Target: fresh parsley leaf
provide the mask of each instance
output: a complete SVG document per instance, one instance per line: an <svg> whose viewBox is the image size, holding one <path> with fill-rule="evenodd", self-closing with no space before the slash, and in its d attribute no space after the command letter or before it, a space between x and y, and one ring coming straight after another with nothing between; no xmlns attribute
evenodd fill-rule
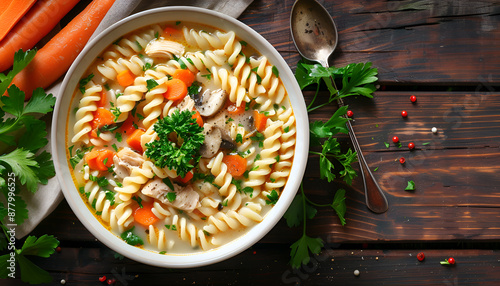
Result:
<svg viewBox="0 0 500 286"><path fill-rule="evenodd" d="M295 197L291 204L283 216L286 220L288 227L294 227L298 226L304 222L304 217L310 219L314 218L317 212L317 209L307 203L302 201L306 198L300 193L295 196ZM304 211L306 212L304 216ZM305 211L304 209L305 206Z"/></svg>
<svg viewBox="0 0 500 286"><path fill-rule="evenodd" d="M137 202L140 208L143 208L142 202L142 198L137 196L133 196L132 199Z"/></svg>
<svg viewBox="0 0 500 286"><path fill-rule="evenodd" d="M126 242L131 245L135 246L136 245L143 245L144 243L142 239L140 237L133 233L135 227L134 225L131 229L127 230L121 234L121 238Z"/></svg>
<svg viewBox="0 0 500 286"><path fill-rule="evenodd" d="M345 195L345 190L343 189L339 189L335 194L334 199L330 206L334 209L338 216L343 227L346 223L345 219L344 217L346 212Z"/></svg>
<svg viewBox="0 0 500 286"><path fill-rule="evenodd" d="M82 94L84 94L86 90L85 87L92 79L94 76L94 74L92 73L87 76L88 77L82 78L79 82L79 89Z"/></svg>
<svg viewBox="0 0 500 286"><path fill-rule="evenodd" d="M157 81L156 83L156 80L152 79L148 79L146 82L147 90L147 92L151 91L154 88L159 85Z"/></svg>
<svg viewBox="0 0 500 286"><path fill-rule="evenodd" d="M414 181L410 180L409 182L408 180L407 187L404 189L407 191L414 191L415 189L415 185Z"/></svg>
<svg viewBox="0 0 500 286"><path fill-rule="evenodd" d="M171 202L175 201L177 194L174 192L169 192L166 194L166 198L167 198L169 202Z"/></svg>
<svg viewBox="0 0 500 286"><path fill-rule="evenodd" d="M303 264L307 264L310 260L309 251L314 254L319 254L324 244L323 243L322 239L318 238L314 238L310 237L303 233L303 236L297 241L291 245L291 252L290 254L291 258L290 262L293 268L300 268Z"/></svg>
<svg viewBox="0 0 500 286"><path fill-rule="evenodd" d="M272 70L273 74L277 77L279 77L279 71L276 66L273 65Z"/></svg>
<svg viewBox="0 0 500 286"><path fill-rule="evenodd" d="M279 198L279 195L276 190L272 190L270 194L266 196L268 199L267 201L266 199L266 204L269 205L275 205L277 202Z"/></svg>
<svg viewBox="0 0 500 286"><path fill-rule="evenodd" d="M146 156L152 160L156 165L162 168L166 167L176 171L179 176L184 177L198 162L200 158L199 153L200 148L204 141L203 128L196 124L196 119L192 118L193 113L187 110L180 112L176 109L172 115L158 120L155 124L153 128L157 132L159 140L155 140L146 144ZM182 139L182 144L178 146L180 144L170 141L169 136L172 133L176 134L178 138Z"/></svg>
<svg viewBox="0 0 500 286"><path fill-rule="evenodd" d="M311 144L316 146L321 145L320 140L322 138L328 138L341 133L347 134L348 130L346 126L348 119L344 117L348 110L348 106L342 106L333 114L327 122L317 121L311 122L310 126Z"/></svg>
<svg viewBox="0 0 500 286"><path fill-rule="evenodd" d="M6 90L10 85L14 77L31 62L37 52L37 49L28 50L25 52L21 49L14 53L14 60L12 68L7 75L0 73L0 95L5 94Z"/></svg>
<svg viewBox="0 0 500 286"><path fill-rule="evenodd" d="M386 148L390 148L390 144L386 142L383 143L385 144Z"/></svg>

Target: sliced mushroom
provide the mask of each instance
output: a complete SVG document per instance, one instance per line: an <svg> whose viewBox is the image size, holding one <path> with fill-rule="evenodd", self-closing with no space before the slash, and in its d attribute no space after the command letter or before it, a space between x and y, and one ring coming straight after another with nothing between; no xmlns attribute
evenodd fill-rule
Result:
<svg viewBox="0 0 500 286"><path fill-rule="evenodd" d="M163 39L157 39L150 42L146 47L145 52L148 56L153 57L173 59L175 54L175 56L179 57L183 55L185 50L183 45L177 42L167 40Z"/></svg>
<svg viewBox="0 0 500 286"><path fill-rule="evenodd" d="M205 140L200 149L200 153L201 157L206 158L212 158L218 151L221 145L222 141L222 137L221 130L214 125L207 123L205 123L203 127L204 129Z"/></svg>
<svg viewBox="0 0 500 286"><path fill-rule="evenodd" d="M113 157L114 167L114 171L116 174L116 176L122 179L130 175L132 167L138 167L142 165L145 159L139 154L133 151L130 148L126 147L121 150Z"/></svg>
<svg viewBox="0 0 500 286"><path fill-rule="evenodd" d="M195 104L196 108L202 116L208 117L212 116L218 112L225 104L227 97L227 92L222 89L213 90L207 89L203 93L199 99L195 99Z"/></svg>
<svg viewBox="0 0 500 286"><path fill-rule="evenodd" d="M167 205L170 205L176 208L184 211L191 212L200 205L199 200L199 194L189 185L182 187L176 184L173 184L174 190L169 187L160 178L156 178L147 182L144 186L141 191L145 195L154 198ZM173 192L176 194L175 199L171 202L167 197L167 193Z"/></svg>

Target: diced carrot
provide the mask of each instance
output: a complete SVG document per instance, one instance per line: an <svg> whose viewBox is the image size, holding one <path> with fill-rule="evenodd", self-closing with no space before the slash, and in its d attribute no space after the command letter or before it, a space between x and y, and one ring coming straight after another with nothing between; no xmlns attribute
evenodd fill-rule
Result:
<svg viewBox="0 0 500 286"><path fill-rule="evenodd" d="M97 150L93 150L88 153L86 153L84 157L85 159L85 161L88 165L90 169L95 170L99 170L99 168L97 162L97 158L99 155L99 151Z"/></svg>
<svg viewBox="0 0 500 286"><path fill-rule="evenodd" d="M256 110L254 110L254 125L256 129L260 132L262 132L265 130L268 117L265 115L261 113L260 113Z"/></svg>
<svg viewBox="0 0 500 286"><path fill-rule="evenodd" d="M97 110L93 112L93 116L94 116L93 120L91 122L92 129L100 128L106 125L111 125L114 121L115 116L108 110L104 108L97 108Z"/></svg>
<svg viewBox="0 0 500 286"><path fill-rule="evenodd" d="M11 30L16 24L28 11L37 0L3 0L0 6L1 10L0 15L0 40L2 40Z"/></svg>
<svg viewBox="0 0 500 286"><path fill-rule="evenodd" d="M166 99L175 101L184 98L187 94L187 87L185 83L182 80L178 79L172 79L166 82L167 91L163 94Z"/></svg>
<svg viewBox="0 0 500 286"><path fill-rule="evenodd" d="M173 78L182 80L188 87L192 85L196 78L195 74L189 70L187 69L177 69L172 75Z"/></svg>
<svg viewBox="0 0 500 286"><path fill-rule="evenodd" d="M150 225L154 224L159 221L159 219L152 211L153 203L146 203L142 202L142 207L139 206L134 210L133 215L135 222L136 222L146 227Z"/></svg>
<svg viewBox="0 0 500 286"><path fill-rule="evenodd" d="M245 103L243 103L239 106L236 106L236 104L228 104L226 110L227 108L228 113L232 115L239 115L243 113L244 113L245 109ZM231 103L229 100L227 101L230 103Z"/></svg>
<svg viewBox="0 0 500 286"><path fill-rule="evenodd" d="M97 162L96 162L99 169L97 170L104 171L106 170L113 165L113 160L114 152L110 150L105 149L100 151L98 156L97 158Z"/></svg>
<svg viewBox="0 0 500 286"><path fill-rule="evenodd" d="M182 31L171 26L166 26L163 31L164 31L165 36L174 37L179 36L183 33L180 32Z"/></svg>
<svg viewBox="0 0 500 286"><path fill-rule="evenodd" d="M141 153L141 155L143 151L141 143L141 136L146 132L141 129L136 129L127 139L126 141L129 146L133 149Z"/></svg>
<svg viewBox="0 0 500 286"><path fill-rule="evenodd" d="M100 95L101 99L97 102L97 106L100 107L104 107L107 103L107 95L105 90L102 90L100 93Z"/></svg>
<svg viewBox="0 0 500 286"><path fill-rule="evenodd" d="M192 118L196 119L197 124L201 127L203 127L204 124L203 119L201 116L201 115L197 110L195 114L193 114Z"/></svg>
<svg viewBox="0 0 500 286"><path fill-rule="evenodd" d="M135 79L135 75L129 70L125 70L117 74L116 79L119 84L124 87L125 87L129 86L133 84Z"/></svg>
<svg viewBox="0 0 500 286"><path fill-rule="evenodd" d="M237 177L243 175L246 170L247 164L247 160L244 158L238 155L225 155L223 158L222 162L227 165L228 169L228 171L233 177Z"/></svg>
<svg viewBox="0 0 500 286"><path fill-rule="evenodd" d="M131 135L137 128L134 125L134 117L129 114L128 118L125 120L121 126L121 131L127 135Z"/></svg>
<svg viewBox="0 0 500 286"><path fill-rule="evenodd" d="M192 171L188 172L187 172L184 177L179 176L176 178L179 182L186 183L190 181L193 177L194 176Z"/></svg>

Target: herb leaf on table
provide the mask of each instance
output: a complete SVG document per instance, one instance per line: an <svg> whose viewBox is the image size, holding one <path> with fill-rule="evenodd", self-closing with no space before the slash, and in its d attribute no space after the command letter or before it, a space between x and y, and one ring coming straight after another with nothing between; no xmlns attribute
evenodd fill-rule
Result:
<svg viewBox="0 0 500 286"><path fill-rule="evenodd" d="M7 249L11 252L0 256L0 278L7 278L11 272L7 269L12 265L7 260L14 256L16 264L19 268L21 280L30 284L47 283L52 280L51 275L31 262L26 256L31 256L49 257L60 242L52 236L44 235L39 238L32 236L27 237L21 249L16 249L15 244L9 244L7 239L14 235L5 224L10 223L20 225L28 218L28 211L27 206L21 195L21 186L33 193L37 192L38 184L47 184L49 178L55 175L54 166L49 152L39 150L48 144L47 136L46 123L34 116L42 116L52 111L56 99L50 94L46 94L42 88L36 89L29 101L25 103L25 93L14 85L9 86L14 76L27 66L36 54L36 49L25 52L21 50L15 53L13 68L7 75L0 73L0 95L4 95L7 90L9 96L1 96L0 111L0 141L4 143L0 152L0 193L5 197L6 205L0 202L0 227L4 233L0 239L0 251Z"/></svg>
<svg viewBox="0 0 500 286"><path fill-rule="evenodd" d="M372 68L371 62L365 63L350 64L342 68L330 67L326 68L318 64L309 64L302 60L297 64L295 76L302 90L316 84L316 91L312 100L307 108L309 112L327 105L340 98L355 95L359 95L371 98L376 89L373 83L378 80L377 76L378 72L376 68ZM349 186L357 175L352 166L357 160L357 153L350 148L345 151L342 150L336 136L342 133L347 134L348 130L346 124L349 120L346 115L349 106L340 106L327 122L315 121L310 124L310 141L311 147L320 147L321 152L312 150L308 152L319 156L320 170L320 178L332 183L339 175ZM306 233L306 227L307 219L313 219L317 212L316 207L330 207L338 216L342 226L346 224L345 215L347 207L345 201L345 189L338 189L331 204L318 204L310 200L306 195L301 184L301 192L297 194L284 216L289 227L303 226L303 232L301 238L291 245L290 262L293 268L298 268L310 261L310 254L318 254L323 246L323 241L319 238L309 237ZM327 102L314 106L315 101L323 82L331 95ZM342 79L342 84L340 90L336 89L332 83L332 79ZM334 159L343 167L339 170L335 170L335 164L330 159Z"/></svg>

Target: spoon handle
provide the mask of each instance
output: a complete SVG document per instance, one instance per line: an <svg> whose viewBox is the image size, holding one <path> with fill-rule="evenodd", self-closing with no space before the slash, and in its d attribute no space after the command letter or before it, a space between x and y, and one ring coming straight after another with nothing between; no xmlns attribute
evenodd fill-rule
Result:
<svg viewBox="0 0 500 286"><path fill-rule="evenodd" d="M353 129L350 121L346 123L348 129L350 138L357 154L364 186L366 203L367 207L374 213L385 213L388 209L388 203L386 198L380 187L374 177L365 159L360 146ZM344 106L343 100L339 97L338 102L339 106ZM337 89L335 85L334 82L335 89Z"/></svg>

